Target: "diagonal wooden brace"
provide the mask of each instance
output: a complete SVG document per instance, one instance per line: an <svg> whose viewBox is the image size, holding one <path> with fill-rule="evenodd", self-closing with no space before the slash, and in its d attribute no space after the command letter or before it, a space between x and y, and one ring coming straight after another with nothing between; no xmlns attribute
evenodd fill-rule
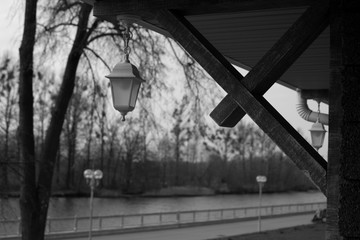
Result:
<svg viewBox="0 0 360 240"><path fill-rule="evenodd" d="M320 190L326 195L326 169L327 163L317 152L262 96L252 94L239 80L237 71L231 65L184 17L176 15L168 10L161 10L156 14L156 19L208 73L230 96L254 121L293 161L299 169L307 172L314 183L316 183Z"/></svg>
<svg viewBox="0 0 360 240"><path fill-rule="evenodd" d="M308 8L298 19L284 34L244 78L242 81L243 85L255 95L263 95L297 59L329 24L329 10L328 1L318 1L315 5ZM228 127L233 127L241 120L245 113L234 101L228 94L211 113L210 115L219 126Z"/></svg>

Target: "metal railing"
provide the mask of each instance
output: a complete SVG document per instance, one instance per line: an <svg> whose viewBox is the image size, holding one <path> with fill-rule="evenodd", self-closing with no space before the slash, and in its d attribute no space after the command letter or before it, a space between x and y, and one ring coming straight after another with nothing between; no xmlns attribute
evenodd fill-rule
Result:
<svg viewBox="0 0 360 240"><path fill-rule="evenodd" d="M209 223L214 222L234 220L239 220L249 218L258 217L259 208L255 206L253 207L218 209L200 210L176 212L161 212L141 214L122 215L102 216L93 216L93 231L120 229L139 228L159 226L164 226L184 224ZM73 217L68 217L56 218L48 217L46 231L47 234L89 231L89 217L81 217L75 216ZM277 205L265 206L261 206L261 216L268 217L272 217L289 214L311 213L321 209L326 208L326 202L317 202L313 203ZM21 231L20 218L13 220L0 221L0 238L4 236L19 235Z"/></svg>

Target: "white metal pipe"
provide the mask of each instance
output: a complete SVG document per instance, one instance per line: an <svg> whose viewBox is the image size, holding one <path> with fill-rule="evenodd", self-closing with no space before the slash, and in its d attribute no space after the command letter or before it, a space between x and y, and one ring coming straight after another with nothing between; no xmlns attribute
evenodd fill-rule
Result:
<svg viewBox="0 0 360 240"><path fill-rule="evenodd" d="M315 112L309 109L307 102L307 98L306 100L301 94L301 90L297 88L298 102L296 105L296 108L299 115L305 120L311 122L316 122L318 117L319 117L319 122L325 125L328 125L329 123L329 118L328 114Z"/></svg>

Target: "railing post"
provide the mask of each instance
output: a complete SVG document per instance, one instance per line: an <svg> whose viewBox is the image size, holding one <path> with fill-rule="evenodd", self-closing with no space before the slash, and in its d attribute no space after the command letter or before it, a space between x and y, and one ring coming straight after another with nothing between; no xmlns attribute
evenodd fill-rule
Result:
<svg viewBox="0 0 360 240"><path fill-rule="evenodd" d="M99 230L102 230L102 223L103 217L101 216L97 217L99 218Z"/></svg>
<svg viewBox="0 0 360 240"><path fill-rule="evenodd" d="M233 219L237 218L236 217L236 209L233 209Z"/></svg>
<svg viewBox="0 0 360 240"><path fill-rule="evenodd" d="M21 219L22 218L18 217L18 235L21 235L22 229L21 223Z"/></svg>
<svg viewBox="0 0 360 240"><path fill-rule="evenodd" d="M221 209L220 219L223 220L223 209Z"/></svg>
<svg viewBox="0 0 360 240"><path fill-rule="evenodd" d="M48 218L47 221L48 225L47 223L48 227L48 233L52 232L51 231L51 219Z"/></svg>
<svg viewBox="0 0 360 240"><path fill-rule="evenodd" d="M74 227L73 231L76 232L77 232L78 226L78 219L76 214L74 217Z"/></svg>
<svg viewBox="0 0 360 240"><path fill-rule="evenodd" d="M141 215L141 227L145 226L144 225L144 215Z"/></svg>
<svg viewBox="0 0 360 240"><path fill-rule="evenodd" d="M196 212L194 210L193 215L193 224L195 222Z"/></svg>
<svg viewBox="0 0 360 240"><path fill-rule="evenodd" d="M159 220L160 224L158 225L162 225L162 213L160 213L159 218Z"/></svg>
<svg viewBox="0 0 360 240"><path fill-rule="evenodd" d="M207 214L207 221L211 220L210 219L210 211L208 209Z"/></svg>
<svg viewBox="0 0 360 240"><path fill-rule="evenodd" d="M179 224L180 222L180 213L178 211L176 214L177 223Z"/></svg>
<svg viewBox="0 0 360 240"><path fill-rule="evenodd" d="M121 218L121 228L124 228L124 215L122 215Z"/></svg>

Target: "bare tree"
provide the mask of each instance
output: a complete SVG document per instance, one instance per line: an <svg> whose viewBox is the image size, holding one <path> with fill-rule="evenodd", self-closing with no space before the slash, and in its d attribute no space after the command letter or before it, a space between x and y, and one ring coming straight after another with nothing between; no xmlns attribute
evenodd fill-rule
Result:
<svg viewBox="0 0 360 240"><path fill-rule="evenodd" d="M18 92L16 79L17 67L13 62L9 56L4 56L0 65L0 115L2 116L0 120L0 130L4 135L4 140L0 149L1 149L0 162L1 176L0 185L2 190L0 193L0 197L2 193L6 194L9 184L9 180L8 173L10 162L10 146L11 136L15 128L14 123L16 119L15 115L17 111Z"/></svg>
<svg viewBox="0 0 360 240"><path fill-rule="evenodd" d="M19 132L20 138L20 156L24 166L21 196L20 201L22 225L22 239L44 239L44 232L46 224L48 206L51 193L52 179L59 143L60 135L66 112L75 84L76 70L89 38L99 23L98 21L94 21L88 29L89 18L92 8L88 5L78 3L79 9L76 35L68 57L61 86L55 102L49 126L46 133L43 150L39 157L39 171L37 175L35 165L34 127L33 120L33 92L32 88L33 70L33 53L35 42L36 24L37 0L26 0L24 31L20 51L20 79L19 90L20 102L19 100L20 110Z"/></svg>
<svg viewBox="0 0 360 240"><path fill-rule="evenodd" d="M33 68L33 54L35 42L36 26L37 0L26 0L25 10L24 27L20 49L19 48L20 58L19 89L19 125L20 161L22 162L23 172L21 187L20 203L22 231L22 239L26 240L37 239L42 239L44 227L41 226L40 222L39 213L41 209L40 202L37 194L37 190L35 166L35 154L33 122Z"/></svg>

